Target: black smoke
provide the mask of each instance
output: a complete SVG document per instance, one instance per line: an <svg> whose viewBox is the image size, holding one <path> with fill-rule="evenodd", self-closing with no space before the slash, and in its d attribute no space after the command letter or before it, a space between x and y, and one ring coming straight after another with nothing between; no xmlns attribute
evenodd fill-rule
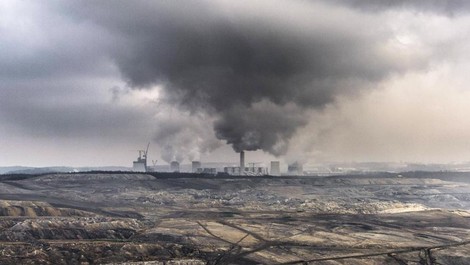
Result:
<svg viewBox="0 0 470 265"><path fill-rule="evenodd" d="M252 105L250 108L240 107L233 107L223 112L220 117L214 124L214 129L218 138L226 140L228 144L232 145L234 150L238 152L245 150L249 151L261 149L275 155L280 155L285 153L288 147L286 140L290 139L296 128L306 124L307 120L301 109L292 104L281 107L269 101L262 101Z"/></svg>
<svg viewBox="0 0 470 265"><path fill-rule="evenodd" d="M204 112L216 119L213 128L217 137L232 145L236 151L260 149L278 155L285 153L289 140L298 128L307 123L306 110L319 109L334 101L337 95L351 93L383 79L393 73L405 72L410 68L424 66L421 60L413 58L405 63L396 59L383 48L390 40L388 29L379 25L371 18L363 18L348 11L329 7L334 14L330 16L324 14L325 4L302 1L262 1L252 4L248 1L243 5L228 1L114 1L84 2L69 10L86 23L95 23L110 33L115 41L109 48L109 55L130 85L137 88L143 88L159 85L164 88L165 96L171 102L190 112Z"/></svg>

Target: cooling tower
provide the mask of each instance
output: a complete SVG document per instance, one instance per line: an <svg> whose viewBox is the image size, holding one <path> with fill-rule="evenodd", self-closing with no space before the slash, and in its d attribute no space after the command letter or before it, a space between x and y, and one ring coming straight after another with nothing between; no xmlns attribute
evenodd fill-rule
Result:
<svg viewBox="0 0 470 265"><path fill-rule="evenodd" d="M194 173L198 172L198 169L201 168L201 162L197 161L192 161L192 172Z"/></svg>
<svg viewBox="0 0 470 265"><path fill-rule="evenodd" d="M280 162L278 161L271 161L271 164L270 175L274 176L278 176L282 175L280 173Z"/></svg>
<svg viewBox="0 0 470 265"><path fill-rule="evenodd" d="M179 172L180 170L179 165L180 167L179 162L175 161L172 161L170 164L170 172Z"/></svg>

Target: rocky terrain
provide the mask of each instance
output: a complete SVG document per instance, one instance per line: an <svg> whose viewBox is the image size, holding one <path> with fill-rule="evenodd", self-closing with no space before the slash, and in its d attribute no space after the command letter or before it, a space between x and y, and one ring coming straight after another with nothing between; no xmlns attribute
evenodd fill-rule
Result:
<svg viewBox="0 0 470 265"><path fill-rule="evenodd" d="M415 173L322 177L220 177L186 174L70 173L42 175L0 175L0 264L319 264L470 264L470 174L445 172L437 173Z"/></svg>

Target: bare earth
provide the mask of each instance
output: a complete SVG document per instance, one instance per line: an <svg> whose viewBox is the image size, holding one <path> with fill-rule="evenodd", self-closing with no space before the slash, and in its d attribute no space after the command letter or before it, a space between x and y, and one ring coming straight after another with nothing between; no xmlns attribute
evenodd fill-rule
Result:
<svg viewBox="0 0 470 265"><path fill-rule="evenodd" d="M470 264L470 173L409 173L399 177L393 174L326 177L255 177L249 178L200 176L188 174L158 174L152 175L124 173L56 174L36 176L0 176L0 264L266 264Z"/></svg>

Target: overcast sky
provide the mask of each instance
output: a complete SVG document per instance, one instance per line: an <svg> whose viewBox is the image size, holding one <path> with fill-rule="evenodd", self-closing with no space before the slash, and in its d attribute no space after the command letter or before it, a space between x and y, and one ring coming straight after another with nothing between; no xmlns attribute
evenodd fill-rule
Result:
<svg viewBox="0 0 470 265"><path fill-rule="evenodd" d="M162 164L175 159L187 163L194 159L207 161L237 161L237 151L247 150L247 160L261 162L277 159L288 163L296 160L309 163L367 161L442 163L470 161L470 3L464 0L397 1L345 0L254 0L96 1L29 1L5 0L0 2L0 165L52 166L57 165L80 166L131 166L139 150L151 142L149 158Z"/></svg>

